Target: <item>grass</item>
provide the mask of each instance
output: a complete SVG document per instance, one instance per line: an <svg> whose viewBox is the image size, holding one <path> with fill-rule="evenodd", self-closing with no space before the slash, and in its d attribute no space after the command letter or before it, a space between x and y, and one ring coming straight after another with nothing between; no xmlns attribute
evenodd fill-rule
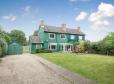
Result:
<svg viewBox="0 0 114 84"><path fill-rule="evenodd" d="M37 55L39 55L44 58L48 60L65 68L71 71L79 74L83 76L92 80L94 80L98 82L98 84L114 84L114 57L112 56L99 55L95 54L79 54L63 53L40 53Z"/></svg>

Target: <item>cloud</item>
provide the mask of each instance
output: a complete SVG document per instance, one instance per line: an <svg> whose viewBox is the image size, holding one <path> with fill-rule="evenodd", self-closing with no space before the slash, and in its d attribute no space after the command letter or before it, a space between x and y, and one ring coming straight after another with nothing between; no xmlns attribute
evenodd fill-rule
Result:
<svg viewBox="0 0 114 84"><path fill-rule="evenodd" d="M25 12L30 12L31 8L30 6L27 6L24 8Z"/></svg>
<svg viewBox="0 0 114 84"><path fill-rule="evenodd" d="M77 16L76 17L76 21L78 21L85 20L87 17L87 13L82 11L83 12L79 12L81 13Z"/></svg>
<svg viewBox="0 0 114 84"><path fill-rule="evenodd" d="M105 3L101 3L98 7L97 11L90 14L89 19L89 20L92 24L92 28L95 30L100 30L104 29L109 28L111 22L108 20L113 17L114 17L114 6L110 4Z"/></svg>
<svg viewBox="0 0 114 84"><path fill-rule="evenodd" d="M6 16L1 17L3 18L3 19L12 21L12 22L16 20L16 16L12 15L8 15Z"/></svg>
<svg viewBox="0 0 114 84"><path fill-rule="evenodd" d="M26 16L30 14L31 12L31 6L27 5L29 6L26 6L23 8L24 12L23 16Z"/></svg>

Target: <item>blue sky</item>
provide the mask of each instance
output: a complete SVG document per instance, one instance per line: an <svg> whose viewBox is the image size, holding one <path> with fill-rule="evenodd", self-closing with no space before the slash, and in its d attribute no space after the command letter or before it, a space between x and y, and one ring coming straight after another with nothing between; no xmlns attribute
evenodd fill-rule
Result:
<svg viewBox="0 0 114 84"><path fill-rule="evenodd" d="M72 28L76 28L79 26L80 26L82 31L86 34L86 39L93 41L98 41L105 37L109 32L113 32L114 30L114 23L113 25L114 19L114 0L0 0L0 24L3 28L5 30L9 32L13 29L18 29L24 31L27 37L31 35L34 31L38 29L38 26L41 19L45 20L45 24L49 25L60 26L64 23L67 24L67 27Z"/></svg>

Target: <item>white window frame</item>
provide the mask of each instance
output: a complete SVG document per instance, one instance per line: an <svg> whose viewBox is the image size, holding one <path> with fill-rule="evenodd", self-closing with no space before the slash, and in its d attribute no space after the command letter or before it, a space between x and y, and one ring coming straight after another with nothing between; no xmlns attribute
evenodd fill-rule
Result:
<svg viewBox="0 0 114 84"><path fill-rule="evenodd" d="M61 34L60 37L62 39L65 39L66 37L66 35L64 34ZM64 35L64 38L61 37L63 35Z"/></svg>
<svg viewBox="0 0 114 84"><path fill-rule="evenodd" d="M55 39L55 33L49 33L49 40L50 39ZM54 34L54 38L51 38L50 35L53 34Z"/></svg>
<svg viewBox="0 0 114 84"><path fill-rule="evenodd" d="M74 40L75 39L75 35L71 35L70 34L70 39ZM71 37L73 36L74 38Z"/></svg>
<svg viewBox="0 0 114 84"><path fill-rule="evenodd" d="M36 45L36 49L38 49L39 45L40 45L41 49L42 47L42 45L41 44L37 44Z"/></svg>
<svg viewBox="0 0 114 84"><path fill-rule="evenodd" d="M54 50L57 49L57 43L50 43L48 47L50 50ZM55 47L55 49L52 49L51 46L54 45Z"/></svg>

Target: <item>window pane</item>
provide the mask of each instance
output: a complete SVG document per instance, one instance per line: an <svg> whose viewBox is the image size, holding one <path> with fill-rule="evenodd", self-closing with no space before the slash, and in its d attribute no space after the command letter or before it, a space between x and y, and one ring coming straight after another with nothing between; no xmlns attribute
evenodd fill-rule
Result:
<svg viewBox="0 0 114 84"><path fill-rule="evenodd" d="M56 49L56 46L55 45L51 45L51 49Z"/></svg>
<svg viewBox="0 0 114 84"><path fill-rule="evenodd" d="M63 34L61 34L61 38L65 38L65 35Z"/></svg>
<svg viewBox="0 0 114 84"><path fill-rule="evenodd" d="M50 35L50 38L54 38L54 34L52 32Z"/></svg>
<svg viewBox="0 0 114 84"><path fill-rule="evenodd" d="M70 36L71 39L75 39L75 36L73 35Z"/></svg>

